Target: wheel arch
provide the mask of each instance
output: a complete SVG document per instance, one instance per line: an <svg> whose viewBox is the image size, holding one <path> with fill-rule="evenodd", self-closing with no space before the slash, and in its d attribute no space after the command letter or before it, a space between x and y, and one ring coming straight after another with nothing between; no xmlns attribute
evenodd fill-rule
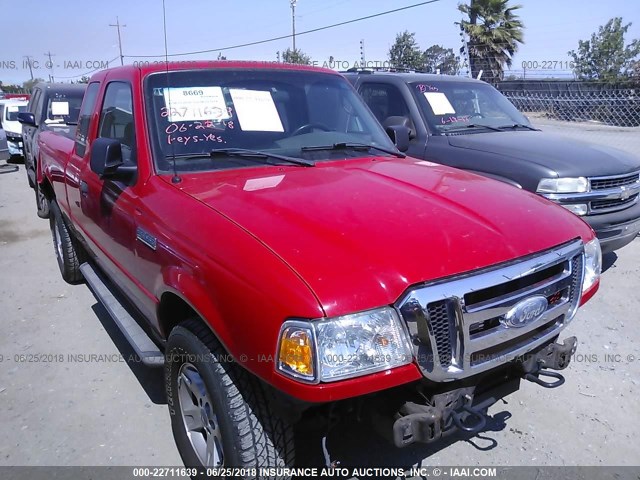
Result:
<svg viewBox="0 0 640 480"><path fill-rule="evenodd" d="M227 352L233 355L233 344L231 335L224 323L220 313L201 284L184 270L173 267L164 272L165 282L162 292L159 296L157 311L158 324L162 338L168 339L172 329L184 321L195 318L206 325Z"/></svg>

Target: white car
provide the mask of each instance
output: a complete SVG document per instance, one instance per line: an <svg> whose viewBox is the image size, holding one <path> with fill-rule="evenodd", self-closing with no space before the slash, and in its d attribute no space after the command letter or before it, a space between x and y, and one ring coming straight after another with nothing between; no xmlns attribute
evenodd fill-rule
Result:
<svg viewBox="0 0 640 480"><path fill-rule="evenodd" d="M18 113L27 111L28 102L24 100L6 99L8 100L0 100L0 123L6 134L9 152L10 156L23 156L22 127L17 118Z"/></svg>
<svg viewBox="0 0 640 480"><path fill-rule="evenodd" d="M10 157L7 146L6 136L4 131L0 126L0 161L9 159Z"/></svg>

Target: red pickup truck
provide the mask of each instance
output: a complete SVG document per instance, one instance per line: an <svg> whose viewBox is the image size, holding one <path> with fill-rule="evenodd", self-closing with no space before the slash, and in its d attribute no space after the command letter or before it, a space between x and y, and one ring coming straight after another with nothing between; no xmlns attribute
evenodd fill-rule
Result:
<svg viewBox="0 0 640 480"><path fill-rule="evenodd" d="M125 66L96 73L87 86L74 139L46 131L40 137L37 181L50 203L50 222L56 254L63 277L71 283L86 281L114 318L141 359L148 365L164 366L167 399L176 443L186 466L239 466L248 479L268 475L259 468L294 465L293 425L313 417L327 420L360 414L399 447L416 442L432 442L458 428L476 433L485 427L487 406L517 389L522 378L549 388L559 386L576 344L575 337L555 343L561 331L599 287L601 257L599 243L590 227L570 212L542 198L491 179L405 156L409 133L402 125L384 131L346 79L332 71L301 66L238 62L200 62L142 67Z"/></svg>

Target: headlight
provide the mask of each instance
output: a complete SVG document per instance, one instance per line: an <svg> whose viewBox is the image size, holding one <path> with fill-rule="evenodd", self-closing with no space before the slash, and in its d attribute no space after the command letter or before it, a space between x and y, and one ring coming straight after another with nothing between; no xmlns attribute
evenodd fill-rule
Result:
<svg viewBox="0 0 640 480"><path fill-rule="evenodd" d="M388 307L380 309L310 322L286 321L281 330L279 345L277 369L283 373L301 380L330 382L377 372L411 363L412 359L412 349L406 332L395 310ZM312 346L312 355L308 358L306 346Z"/></svg>
<svg viewBox="0 0 640 480"><path fill-rule="evenodd" d="M588 180L584 177L578 177L576 178L544 178L539 182L537 190L538 193L583 193L588 191Z"/></svg>
<svg viewBox="0 0 640 480"><path fill-rule="evenodd" d="M584 293L596 283L600 277L602 264L602 254L599 239L595 238L586 244L585 245L585 273L582 288L582 292Z"/></svg>

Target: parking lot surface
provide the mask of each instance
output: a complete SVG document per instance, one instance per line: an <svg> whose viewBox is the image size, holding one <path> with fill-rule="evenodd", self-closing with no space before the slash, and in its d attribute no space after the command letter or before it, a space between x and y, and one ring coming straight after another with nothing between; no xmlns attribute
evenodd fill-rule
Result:
<svg viewBox="0 0 640 480"><path fill-rule="evenodd" d="M34 196L21 165L19 172L0 175L0 286L2 334L0 338L0 465L180 465L180 458L173 442L163 390L161 370L125 361L133 354L122 335L85 285L70 286L60 276L53 251L48 222L36 217ZM575 334L580 342L575 359L565 372L567 384L550 391L524 381L521 389L489 409L492 418L485 431L474 437L459 435L435 445L418 445L399 451L373 434L370 426L349 422L332 429L327 440L331 457L345 465L411 466L415 465L634 465L640 457L637 435L640 425L638 397L640 378L640 238L606 258L600 293L580 311L561 338ZM319 435L299 434L300 463L323 465Z"/></svg>

